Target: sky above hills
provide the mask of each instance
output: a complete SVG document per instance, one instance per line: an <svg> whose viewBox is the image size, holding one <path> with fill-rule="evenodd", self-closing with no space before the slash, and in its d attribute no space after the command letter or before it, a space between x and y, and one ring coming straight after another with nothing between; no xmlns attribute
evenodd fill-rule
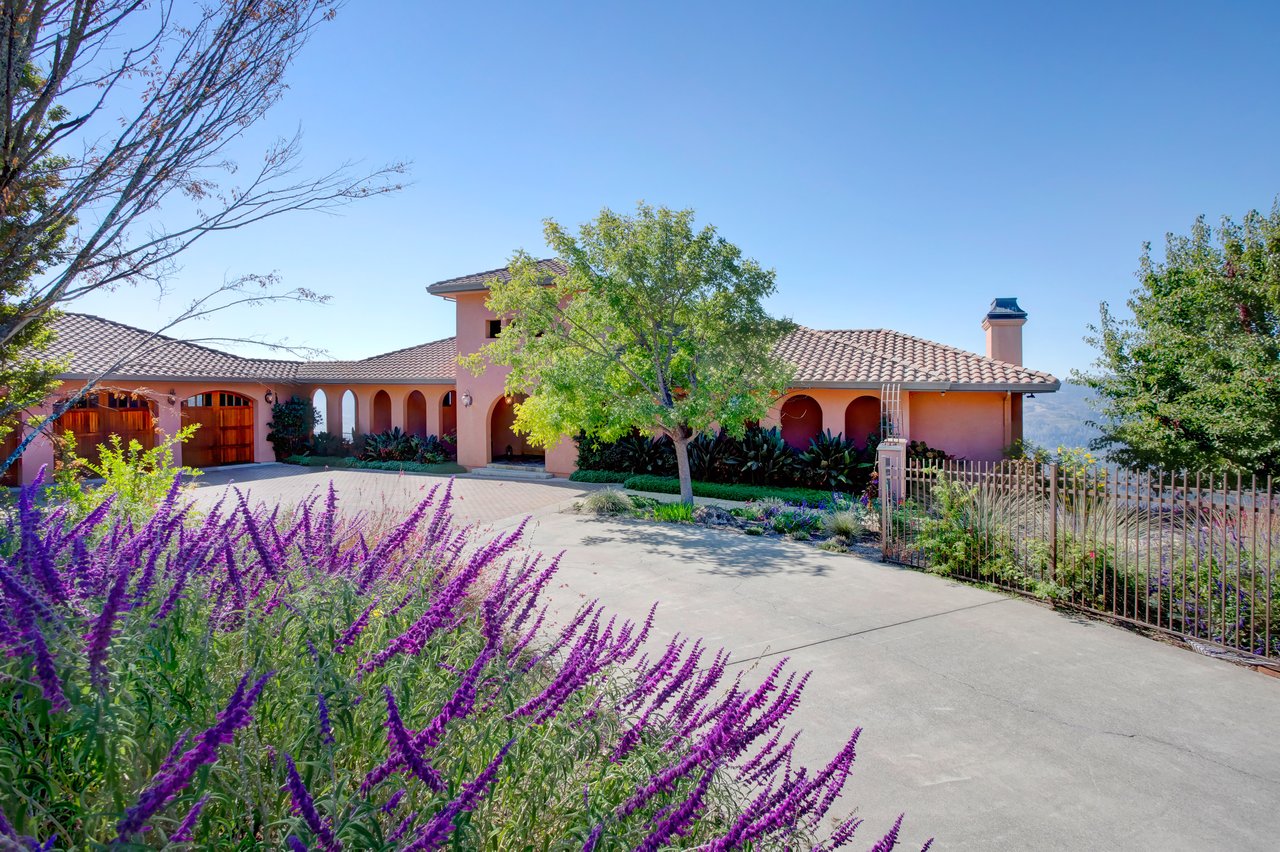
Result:
<svg viewBox="0 0 1280 852"><path fill-rule="evenodd" d="M277 270L285 282L330 295L328 305L279 305L227 313L180 330L186 337L257 336L325 349L336 358L361 357L453 334L453 306L424 292L432 281L503 265L517 247L542 255L541 219L580 224L606 205L624 211L639 201L690 208L779 276L771 310L817 328L888 327L981 352L980 320L993 296L1017 296L1027 313L1025 361L1062 377L1093 359L1082 338L1102 299L1121 304L1132 287L1142 244L1189 228L1194 218L1270 207L1280 191L1278 68L1280 3L1165 3L633 4L442 4L356 0L320 31L290 73L289 94L232 151L247 169L274 137L304 131L304 171L318 173L344 161L412 161L411 184L395 196L361 202L334 215L298 214L207 240L187 255L163 299L147 287L94 295L72 308L154 329L227 277Z"/></svg>

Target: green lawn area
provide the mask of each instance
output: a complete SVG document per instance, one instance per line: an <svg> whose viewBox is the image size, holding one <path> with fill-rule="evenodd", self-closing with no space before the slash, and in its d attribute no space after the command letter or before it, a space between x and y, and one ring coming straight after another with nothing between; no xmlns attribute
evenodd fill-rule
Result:
<svg viewBox="0 0 1280 852"><path fill-rule="evenodd" d="M465 473L467 469L453 462L447 462L436 464L427 464L404 461L367 461L346 457L324 456L293 456L286 459L286 463L305 466L337 468L395 471L426 474L447 475Z"/></svg>

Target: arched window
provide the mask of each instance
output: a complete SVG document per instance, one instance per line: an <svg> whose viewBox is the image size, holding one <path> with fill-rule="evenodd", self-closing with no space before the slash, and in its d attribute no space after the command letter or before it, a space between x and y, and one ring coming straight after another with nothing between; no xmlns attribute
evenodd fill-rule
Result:
<svg viewBox="0 0 1280 852"><path fill-rule="evenodd" d="M357 399L354 393L349 389L343 392L342 401L342 414L341 433L344 438L352 439L356 436L357 422Z"/></svg>
<svg viewBox="0 0 1280 852"><path fill-rule="evenodd" d="M313 433L316 434L328 431L327 414L327 395L323 389L318 389L314 392L312 400L313 407L316 409L317 415L314 426Z"/></svg>

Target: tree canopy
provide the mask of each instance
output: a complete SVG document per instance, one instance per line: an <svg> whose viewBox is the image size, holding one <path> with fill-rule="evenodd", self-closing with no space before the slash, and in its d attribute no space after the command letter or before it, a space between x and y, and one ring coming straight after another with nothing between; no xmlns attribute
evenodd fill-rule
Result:
<svg viewBox="0 0 1280 852"><path fill-rule="evenodd" d="M516 409L515 429L542 447L579 432L607 442L633 432L669 435L675 444L683 498L692 501L687 446L696 433L717 425L739 435L748 421L761 419L787 386L792 369L773 355L775 345L794 325L768 315L761 302L775 291L775 272L746 257L711 226L694 229L694 212L641 205L634 215L620 215L606 208L574 236L550 218L543 224L547 243L565 265L564 274L555 274L521 251L512 259L510 281L490 281L487 306L505 322L499 337L463 363L476 373L488 362L511 367L505 386L510 395L528 394Z"/></svg>
<svg viewBox="0 0 1280 852"><path fill-rule="evenodd" d="M1096 391L1103 434L1094 447L1107 450L1111 458L1128 467L1224 471L1263 475L1280 473L1280 204L1279 200L1269 215L1252 210L1238 223L1226 218L1214 229L1200 216L1188 235L1167 235L1164 258L1153 258L1150 245L1145 246L1138 275L1140 284L1127 303L1133 318L1118 318L1104 302L1100 320L1089 339L1100 352L1093 372L1077 377Z"/></svg>

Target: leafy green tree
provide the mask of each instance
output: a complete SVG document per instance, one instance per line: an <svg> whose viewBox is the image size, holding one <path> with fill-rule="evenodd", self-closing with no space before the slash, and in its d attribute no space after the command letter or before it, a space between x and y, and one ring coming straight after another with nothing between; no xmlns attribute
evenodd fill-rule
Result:
<svg viewBox="0 0 1280 852"><path fill-rule="evenodd" d="M674 444L683 502L693 502L688 447L695 435L718 424L740 437L748 421L764 418L770 404L783 393L791 377L791 367L773 355L774 346L794 325L767 315L761 301L775 291L775 273L746 258L710 226L694 230L694 212L641 205L631 217L605 209L574 236L550 218L544 222L545 239L565 265L564 275L551 275L530 256L519 251L512 260L510 281L491 281L487 307L507 322L498 338L462 363L476 373L488 363L510 367L506 392L529 395L516 409L515 430L542 447L579 432L607 442L634 432L669 436Z"/></svg>
<svg viewBox="0 0 1280 852"><path fill-rule="evenodd" d="M1214 229L1200 216L1187 236L1168 234L1164 259L1153 259L1150 246L1144 247L1138 286L1127 303L1133 319L1118 318L1103 302L1100 322L1089 339L1100 352L1094 372L1076 377L1096 392L1103 435L1092 445L1127 467L1178 470L1225 470L1247 474L1280 474L1280 199L1268 215L1252 210L1240 224L1226 218Z"/></svg>

